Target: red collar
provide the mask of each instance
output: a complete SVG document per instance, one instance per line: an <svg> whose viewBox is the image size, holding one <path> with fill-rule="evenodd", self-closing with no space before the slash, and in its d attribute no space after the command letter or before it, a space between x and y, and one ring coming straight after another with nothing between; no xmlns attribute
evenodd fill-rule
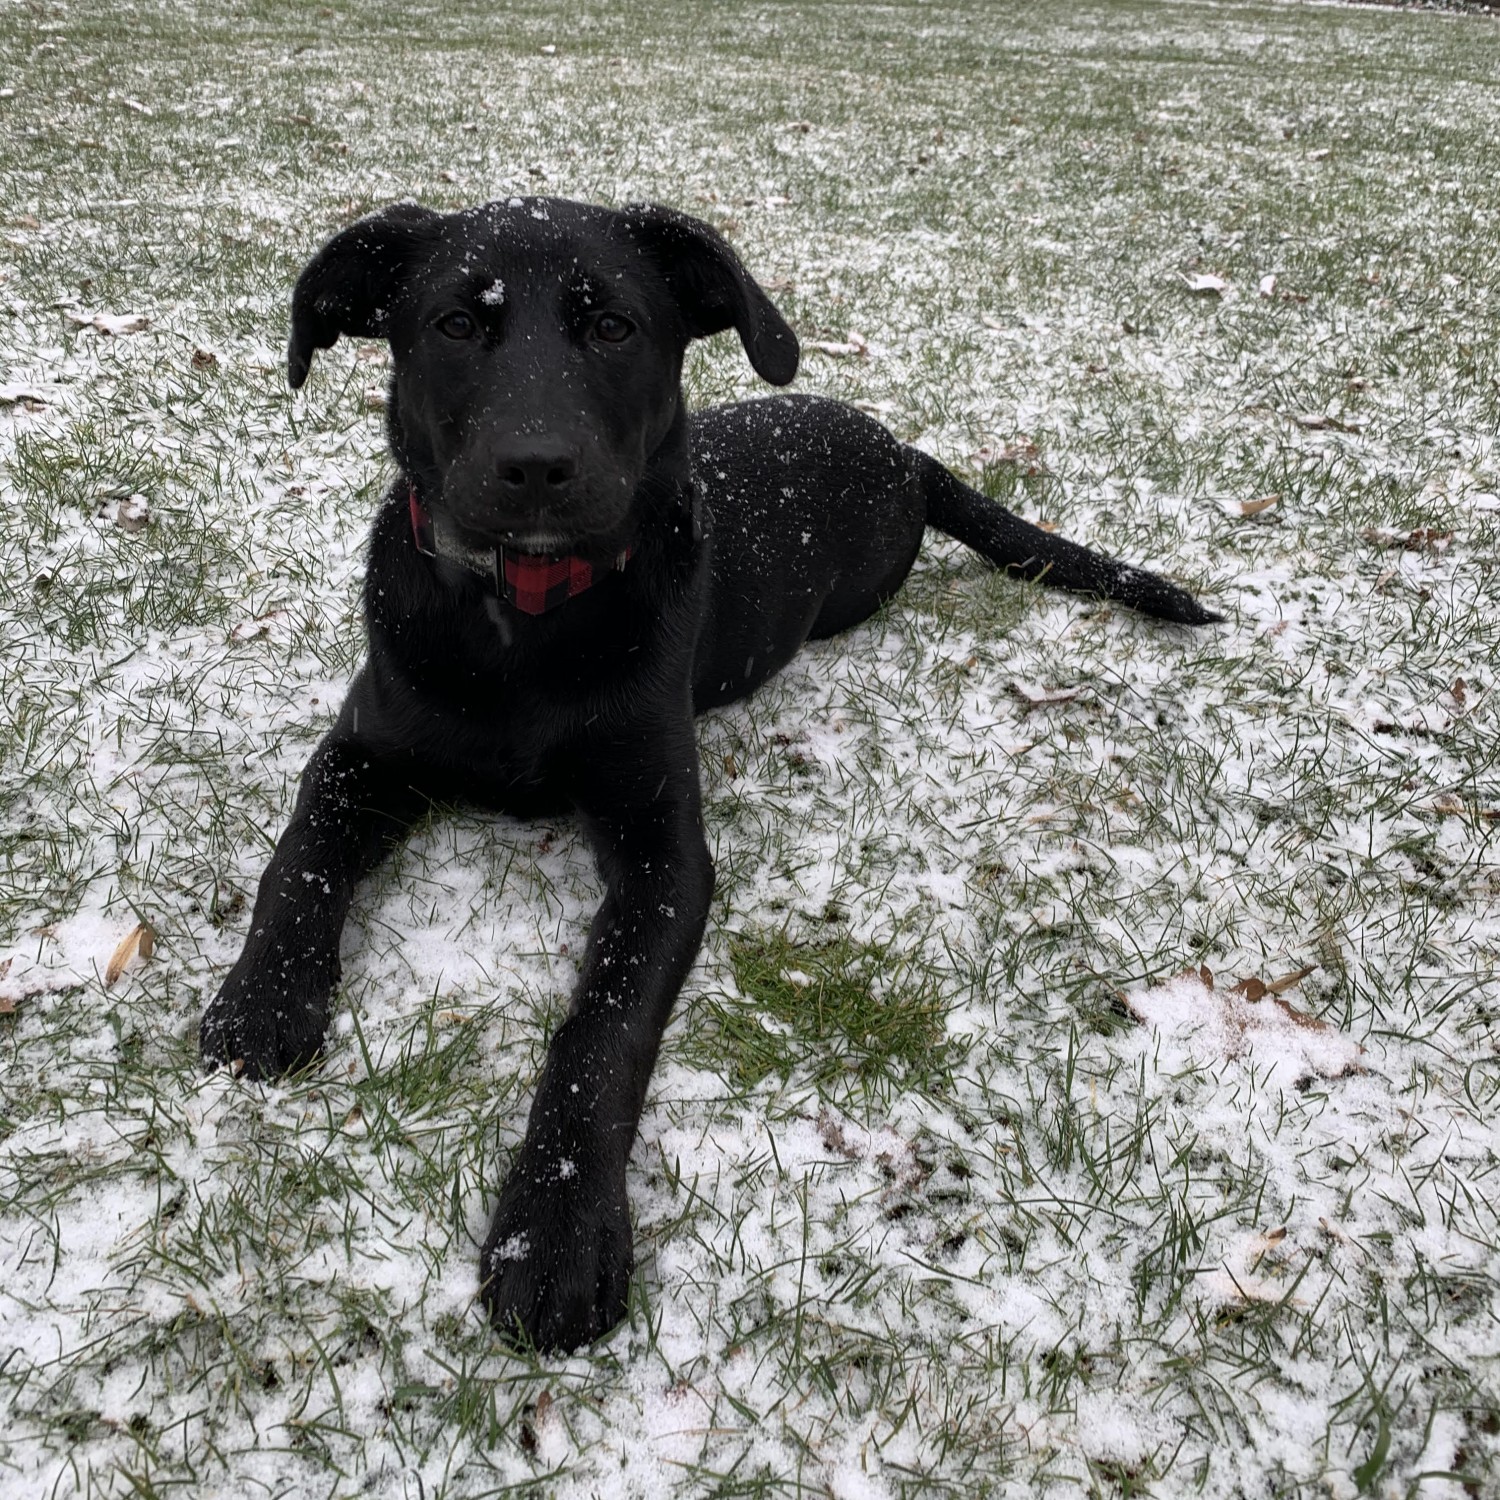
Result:
<svg viewBox="0 0 1500 1500"><path fill-rule="evenodd" d="M512 552L502 548L477 549L467 546L434 521L410 486L409 507L414 544L421 553L455 562L491 582L500 596L521 612L536 616L558 606L588 589L597 581L595 565L575 556L554 557ZM623 570L632 550L627 547L605 573Z"/></svg>

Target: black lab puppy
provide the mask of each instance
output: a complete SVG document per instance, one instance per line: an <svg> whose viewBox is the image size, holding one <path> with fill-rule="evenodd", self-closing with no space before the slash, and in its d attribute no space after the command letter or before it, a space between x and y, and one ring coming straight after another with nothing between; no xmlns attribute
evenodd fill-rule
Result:
<svg viewBox="0 0 1500 1500"><path fill-rule="evenodd" d="M307 1064L319 1054L339 973L339 939L354 885L431 803L461 798L523 815L570 806L583 820L606 886L568 1018L552 1040L521 1149L501 1192L481 1260L482 1294L496 1327L550 1348L575 1348L622 1318L633 1261L625 1169L664 1025L702 938L714 877L702 826L694 712L751 693L804 643L862 621L903 584L928 524L958 537L1001 568L1192 625L1215 619L1176 586L1028 526L847 405L803 397L774 398L688 415L679 382L687 342L733 327L757 373L778 386L794 378L799 350L793 333L717 232L686 215L650 205L615 210L529 197L447 215L404 204L366 218L334 237L305 268L294 293L288 364L291 386L302 386L314 351L349 335L390 341L389 440L399 472L373 525L364 595L370 653L333 728L310 760L291 821L261 882L245 947L201 1021L202 1055L263 1079Z"/></svg>

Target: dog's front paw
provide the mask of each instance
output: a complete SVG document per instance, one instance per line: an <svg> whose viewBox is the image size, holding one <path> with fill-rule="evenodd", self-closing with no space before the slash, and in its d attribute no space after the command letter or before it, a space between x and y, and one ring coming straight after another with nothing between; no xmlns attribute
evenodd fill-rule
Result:
<svg viewBox="0 0 1500 1500"><path fill-rule="evenodd" d="M317 964L250 963L242 956L201 1018L199 1030L199 1052L207 1067L229 1065L252 1079L266 1079L297 1070L315 1061L321 1051L336 974L330 976Z"/></svg>
<svg viewBox="0 0 1500 1500"><path fill-rule="evenodd" d="M572 1351L608 1332L624 1316L633 1261L632 1241L623 1173L586 1176L571 1162L565 1161L534 1171L523 1163L505 1186L481 1255L481 1295L493 1324L502 1335L541 1350Z"/></svg>

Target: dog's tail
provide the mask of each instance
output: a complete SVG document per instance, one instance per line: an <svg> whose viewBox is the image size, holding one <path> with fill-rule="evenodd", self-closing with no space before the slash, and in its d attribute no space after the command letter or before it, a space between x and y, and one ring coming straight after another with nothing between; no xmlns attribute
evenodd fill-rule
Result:
<svg viewBox="0 0 1500 1500"><path fill-rule="evenodd" d="M960 481L935 459L919 453L920 476L925 490L928 523L975 550L994 565L1029 581L1118 601L1142 613L1176 623L1199 625L1219 622L1225 617L1205 609L1190 593L1155 574L1113 560L1032 525Z"/></svg>

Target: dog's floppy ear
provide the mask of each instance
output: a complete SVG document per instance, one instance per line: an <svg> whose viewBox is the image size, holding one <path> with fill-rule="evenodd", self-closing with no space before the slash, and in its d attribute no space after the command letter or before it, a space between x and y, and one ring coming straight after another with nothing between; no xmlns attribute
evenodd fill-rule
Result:
<svg viewBox="0 0 1500 1500"><path fill-rule="evenodd" d="M708 223L659 205L632 204L623 211L629 227L657 261L694 338L708 336L732 327L737 331L751 363L758 374L775 385L787 385L796 375L800 353L797 338L768 297L744 268L731 246Z"/></svg>
<svg viewBox="0 0 1500 1500"><path fill-rule="evenodd" d="M287 369L289 384L296 390L305 383L314 350L330 348L340 336L381 337L387 332L386 314L405 268L417 250L433 240L442 215L413 204L397 204L358 221L330 239L304 268L294 289Z"/></svg>

